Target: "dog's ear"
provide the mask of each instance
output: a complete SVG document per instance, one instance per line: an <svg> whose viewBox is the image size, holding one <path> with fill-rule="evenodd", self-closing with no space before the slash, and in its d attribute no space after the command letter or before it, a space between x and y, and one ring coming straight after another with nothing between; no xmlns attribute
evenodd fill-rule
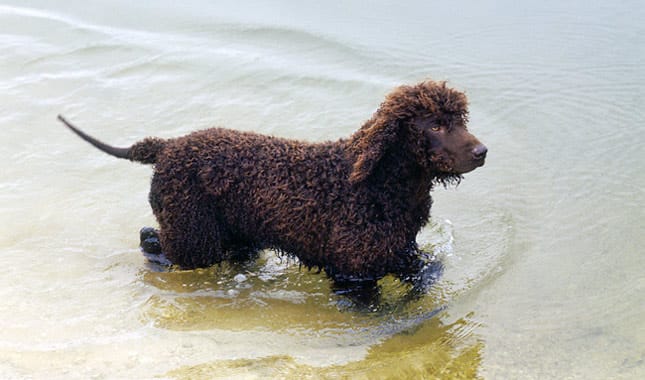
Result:
<svg viewBox="0 0 645 380"><path fill-rule="evenodd" d="M366 123L355 135L351 144L351 149L356 153L356 158L351 172L349 178L350 183L354 184L365 180L370 176L385 153L389 146L396 142L399 128L399 121L390 119L374 118Z"/></svg>

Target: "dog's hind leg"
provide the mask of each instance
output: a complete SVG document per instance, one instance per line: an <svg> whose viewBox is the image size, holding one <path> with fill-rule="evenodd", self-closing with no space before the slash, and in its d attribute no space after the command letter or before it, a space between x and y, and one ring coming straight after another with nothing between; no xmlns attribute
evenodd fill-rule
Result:
<svg viewBox="0 0 645 380"><path fill-rule="evenodd" d="M194 218L182 215L178 216L173 215L160 222L160 239L162 251L170 261L184 269L205 268L222 261L223 257L223 251L221 246L220 233L220 228L216 223L208 222L203 218Z"/></svg>
<svg viewBox="0 0 645 380"><path fill-rule="evenodd" d="M143 254L149 261L153 265L160 265L163 267L167 267L172 265L172 263L164 254L162 250L158 230L152 227L144 227L139 230L140 240L140 248ZM149 201L155 216L159 217L162 211L161 200L161 196L158 191L160 187L160 182L157 175L153 175L151 190L149 196Z"/></svg>
<svg viewBox="0 0 645 380"><path fill-rule="evenodd" d="M224 256L221 239L222 227L212 196L192 190L164 188L166 184L153 178L153 188L150 195L151 205L159 223L159 237L161 250L168 260L184 269L202 268L210 266L221 261Z"/></svg>

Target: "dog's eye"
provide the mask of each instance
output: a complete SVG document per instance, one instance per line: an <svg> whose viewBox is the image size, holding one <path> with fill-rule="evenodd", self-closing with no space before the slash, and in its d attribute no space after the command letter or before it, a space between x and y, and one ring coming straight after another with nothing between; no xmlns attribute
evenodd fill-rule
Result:
<svg viewBox="0 0 645 380"><path fill-rule="evenodd" d="M432 129L431 130L435 132L437 132L442 128L439 126L434 126L430 128Z"/></svg>

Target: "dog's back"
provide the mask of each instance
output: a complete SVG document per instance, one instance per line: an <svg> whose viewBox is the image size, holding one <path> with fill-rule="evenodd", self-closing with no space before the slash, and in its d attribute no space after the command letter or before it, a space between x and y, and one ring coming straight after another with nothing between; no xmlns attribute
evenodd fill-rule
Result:
<svg viewBox="0 0 645 380"><path fill-rule="evenodd" d="M216 209L219 216L223 241L244 241L262 247L274 247L289 252L305 252L314 256L321 256L331 232L332 219L349 207L346 194L351 192L351 186L348 180L351 164L346 155L344 141L311 144L306 142L220 128L214 128L195 132L179 138L166 140L166 144L156 162L152 193L166 192L154 188L156 184L174 183L173 191L202 192L210 195L208 200Z"/></svg>

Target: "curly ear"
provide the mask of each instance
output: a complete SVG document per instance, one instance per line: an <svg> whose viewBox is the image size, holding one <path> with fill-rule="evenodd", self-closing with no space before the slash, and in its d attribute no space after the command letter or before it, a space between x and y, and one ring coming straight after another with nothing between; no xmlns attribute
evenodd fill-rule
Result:
<svg viewBox="0 0 645 380"><path fill-rule="evenodd" d="M356 154L356 159L349 177L350 183L354 184L363 181L369 177L372 173L390 145L397 141L398 123L396 120L381 120L377 119L368 121L355 135L352 142L352 149Z"/></svg>

